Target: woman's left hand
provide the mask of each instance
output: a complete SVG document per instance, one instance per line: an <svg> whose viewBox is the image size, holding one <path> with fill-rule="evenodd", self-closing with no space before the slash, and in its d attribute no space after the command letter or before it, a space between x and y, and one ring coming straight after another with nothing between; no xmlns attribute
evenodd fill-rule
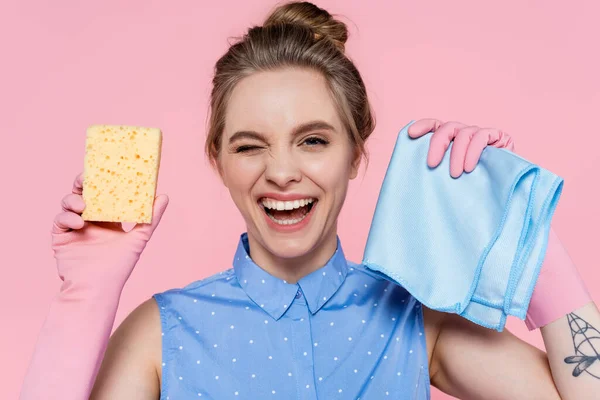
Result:
<svg viewBox="0 0 600 400"><path fill-rule="evenodd" d="M450 173L453 178L459 178L463 172L470 172L474 170L484 149L489 145L499 148L504 148L514 151L514 143L510 135L498 129L488 128L481 128L477 126L471 126L458 122L445 122L435 119L421 119L412 124L408 129L408 133L411 138L418 138L428 133L433 132L430 144L427 161L429 167L433 168L440 164L451 141L455 140L451 150L450 163Z"/></svg>

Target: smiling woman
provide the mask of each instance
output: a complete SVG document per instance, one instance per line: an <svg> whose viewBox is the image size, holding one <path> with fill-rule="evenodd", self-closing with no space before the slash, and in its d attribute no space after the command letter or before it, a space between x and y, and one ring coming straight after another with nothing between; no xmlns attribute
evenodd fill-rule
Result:
<svg viewBox="0 0 600 400"><path fill-rule="evenodd" d="M346 130L324 77L318 72L308 69L282 68L278 70L256 73L243 79L237 84L229 97L225 122L221 140L228 145L216 155L215 161L223 181L246 222L253 260L268 272L282 279L293 281L299 268L308 273L324 265L336 248L336 221L345 198L349 180L356 176L361 153ZM304 210L292 213L283 211L287 206L284 202L305 199ZM277 212L265 212L264 201L276 206Z"/></svg>
<svg viewBox="0 0 600 400"><path fill-rule="evenodd" d="M46 398L81 399L139 399L228 398L260 399L429 399L430 383L449 393L467 398L490 399L559 399L546 354L506 332L488 331L457 316L426 310L405 288L346 258L337 234L337 222L351 180L355 178L375 123L361 75L345 53L346 26L324 10L306 1L277 7L262 26L253 27L218 60L215 71L206 152L245 221L247 232L241 234L231 268L187 286L157 293L131 313L108 341L122 288L167 206L166 195L155 198L152 224L125 232L99 224L84 224L80 214L86 206L81 197L81 176L76 181L72 192L63 201L64 212L55 218L53 241L59 272L65 283L45 325L24 386L23 400ZM501 131L424 119L414 124L408 134L416 138L434 130L428 161L435 168L453 140L451 171L454 178L473 168L486 145L512 149L512 140ZM565 378L556 357L569 343L556 327L543 331L554 336L553 374ZM597 359L590 351L570 357L568 363L578 363L578 376ZM543 307L544 325L561 316ZM597 322L598 314L586 308L573 321L592 316ZM536 298L549 291L556 279L549 278ZM53 371L52 379L44 378L47 371Z"/></svg>

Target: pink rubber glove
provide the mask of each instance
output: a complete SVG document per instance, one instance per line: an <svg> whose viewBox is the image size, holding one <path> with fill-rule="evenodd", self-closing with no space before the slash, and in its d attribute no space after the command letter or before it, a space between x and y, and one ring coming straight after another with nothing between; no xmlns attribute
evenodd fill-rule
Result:
<svg viewBox="0 0 600 400"><path fill-rule="evenodd" d="M549 237L545 256L542 266L529 306L525 322L530 331L546 325L562 317L592 301L591 297L575 266L555 232L550 228Z"/></svg>
<svg viewBox="0 0 600 400"><path fill-rule="evenodd" d="M77 400L88 399L105 352L113 325L122 289L161 218L168 203L168 196L162 195L155 198L152 224L137 224L131 231L125 233L120 223L96 223L84 222L80 216L85 206L82 196L83 173L74 180L73 192L62 199L63 212L56 216L52 230L52 245L57 263L58 272L63 283L57 296L52 302L40 335L22 387L20 400Z"/></svg>
<svg viewBox="0 0 600 400"><path fill-rule="evenodd" d="M427 162L429 167L433 168L440 164L451 142L454 141L451 151L450 160L450 173L452 177L457 178L464 172L472 172L476 166L484 149L489 145L498 148L505 148L513 152L514 146L512 138L507 134L497 129L489 128L481 128L477 126L470 126L457 122L443 122L436 119L422 119L413 123L408 129L408 133L411 138L418 138L428 133L433 132L430 144Z"/></svg>

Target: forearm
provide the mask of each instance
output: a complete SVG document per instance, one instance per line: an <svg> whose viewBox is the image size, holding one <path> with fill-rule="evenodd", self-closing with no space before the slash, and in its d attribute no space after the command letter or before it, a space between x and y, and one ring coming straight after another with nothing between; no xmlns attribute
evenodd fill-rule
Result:
<svg viewBox="0 0 600 400"><path fill-rule="evenodd" d="M597 398L597 394L600 390L600 361L598 357L600 350L600 316L583 280L569 255L553 229L550 229L545 260L530 303L526 322L530 329L540 328L544 341L555 386L563 399L586 399Z"/></svg>
<svg viewBox="0 0 600 400"><path fill-rule="evenodd" d="M596 399L600 390L600 314L595 304L590 302L586 305L551 323L541 328L541 332L543 337L554 381L562 399L566 400L575 399Z"/></svg>
<svg viewBox="0 0 600 400"><path fill-rule="evenodd" d="M88 398L104 354L114 322L121 292L112 293L108 290L101 292L89 287L74 286L64 283L58 296L53 300L44 324L40 332L37 344L24 381L20 398L21 400L46 399L81 399Z"/></svg>

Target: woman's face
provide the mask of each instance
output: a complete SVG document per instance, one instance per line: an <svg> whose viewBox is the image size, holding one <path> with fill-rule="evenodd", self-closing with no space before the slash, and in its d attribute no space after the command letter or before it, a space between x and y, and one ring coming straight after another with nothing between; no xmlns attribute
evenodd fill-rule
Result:
<svg viewBox="0 0 600 400"><path fill-rule="evenodd" d="M339 116L324 79L319 73L304 69L287 69L257 73L245 78L237 84L229 100L219 163L220 173L235 203L245 220L251 244L257 243L262 249L251 249L265 251L278 258L288 259L305 256L325 243L336 241L336 221L345 198L349 179L356 177L359 160Z"/></svg>

